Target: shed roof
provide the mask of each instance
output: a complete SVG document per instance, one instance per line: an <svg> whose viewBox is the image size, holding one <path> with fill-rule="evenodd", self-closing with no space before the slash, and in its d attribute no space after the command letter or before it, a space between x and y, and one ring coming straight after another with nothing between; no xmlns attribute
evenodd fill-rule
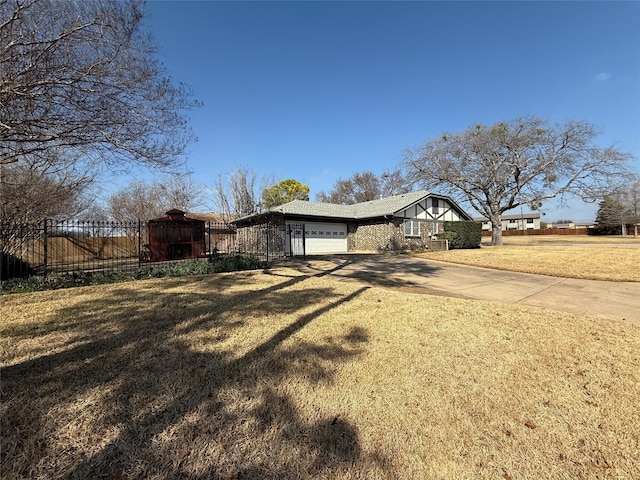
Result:
<svg viewBox="0 0 640 480"><path fill-rule="evenodd" d="M181 210L177 209L172 209L164 213L167 216L148 220L152 223L175 222L189 222L191 223L198 222L204 223L204 220L199 219L195 218L187 217L185 212Z"/></svg>

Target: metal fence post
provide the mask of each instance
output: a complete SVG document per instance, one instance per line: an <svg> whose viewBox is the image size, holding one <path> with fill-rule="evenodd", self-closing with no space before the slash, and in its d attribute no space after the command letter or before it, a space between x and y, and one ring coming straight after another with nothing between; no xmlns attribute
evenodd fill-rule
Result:
<svg viewBox="0 0 640 480"><path fill-rule="evenodd" d="M142 243L141 245L142 240L141 233L141 221L139 218L138 220L138 268L141 268L141 261L142 261L141 257L142 257L141 253L142 253L141 249Z"/></svg>
<svg viewBox="0 0 640 480"><path fill-rule="evenodd" d="M43 234L43 275L46 279L47 274L48 252L48 238L47 223L48 221L45 217L44 221Z"/></svg>
<svg viewBox="0 0 640 480"><path fill-rule="evenodd" d="M302 244L303 250L302 255L303 253L303 258L306 258L306 239L305 228L305 224L300 224L300 225L302 229Z"/></svg>

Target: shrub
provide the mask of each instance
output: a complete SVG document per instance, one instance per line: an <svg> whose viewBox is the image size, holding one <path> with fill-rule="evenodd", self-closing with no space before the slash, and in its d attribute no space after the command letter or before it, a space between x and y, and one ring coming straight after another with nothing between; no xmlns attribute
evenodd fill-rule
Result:
<svg viewBox="0 0 640 480"><path fill-rule="evenodd" d="M453 249L454 241L458 235L456 232L450 231L442 231L444 232L439 232L437 235L438 240L448 240L448 243L449 249Z"/></svg>
<svg viewBox="0 0 640 480"><path fill-rule="evenodd" d="M622 235L622 229L621 224L599 224L592 228L588 229L587 234L596 236L601 235ZM626 231L628 232L633 230L633 225L627 225Z"/></svg>
<svg viewBox="0 0 640 480"><path fill-rule="evenodd" d="M457 221L455 222L444 222L444 236L440 233L438 234L438 238L446 238L449 242L449 249L468 249L479 248L482 238L482 227L481 223L472 221Z"/></svg>
<svg viewBox="0 0 640 480"><path fill-rule="evenodd" d="M7 293L14 293L47 290L113 283L130 280L138 280L152 278L172 277L207 274L266 268L268 264L254 257L233 256L235 257L216 257L208 262L199 260L195 261L159 265L127 272L122 271L116 272L76 272L69 274L44 277L40 276L34 276L27 278L17 278L0 282L0 291Z"/></svg>

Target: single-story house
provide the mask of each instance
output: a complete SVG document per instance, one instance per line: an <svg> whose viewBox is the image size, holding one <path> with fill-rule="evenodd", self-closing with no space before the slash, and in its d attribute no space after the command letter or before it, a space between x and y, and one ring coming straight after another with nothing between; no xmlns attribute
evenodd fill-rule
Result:
<svg viewBox="0 0 640 480"><path fill-rule="evenodd" d="M502 215L502 231L540 229L540 222L541 216L539 212L528 212L530 213L525 213L513 215ZM485 217L476 217L474 220L482 223L482 231L492 231L492 222Z"/></svg>
<svg viewBox="0 0 640 480"><path fill-rule="evenodd" d="M284 246L286 255L337 253L425 248L430 238L442 230L443 221L473 220L449 197L425 191L419 191L351 205L344 205L297 200L260 212L234 220L232 224L238 227L238 234L242 235L242 230L268 225L279 225L284 227Z"/></svg>

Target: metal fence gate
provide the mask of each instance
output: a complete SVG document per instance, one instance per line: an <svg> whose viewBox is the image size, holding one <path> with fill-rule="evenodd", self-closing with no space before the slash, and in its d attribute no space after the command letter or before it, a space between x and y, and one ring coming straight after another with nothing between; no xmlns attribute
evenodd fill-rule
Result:
<svg viewBox="0 0 640 480"><path fill-rule="evenodd" d="M269 223L240 228L237 231L238 248L243 252L267 261L292 256L305 256L304 243L304 225L300 224L288 224L286 225Z"/></svg>

